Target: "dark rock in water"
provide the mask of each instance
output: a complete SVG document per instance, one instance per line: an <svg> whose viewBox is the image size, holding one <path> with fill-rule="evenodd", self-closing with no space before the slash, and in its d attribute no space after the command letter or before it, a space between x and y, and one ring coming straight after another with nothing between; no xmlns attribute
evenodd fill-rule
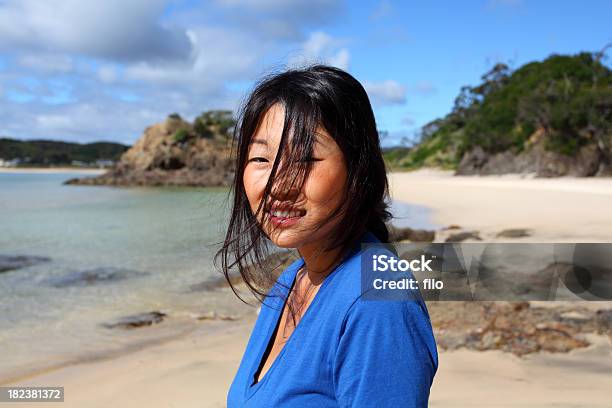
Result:
<svg viewBox="0 0 612 408"><path fill-rule="evenodd" d="M467 232L462 232L454 234L452 234L444 241L447 242L459 242L470 239L481 241L482 240L479 236L477 231L465 231Z"/></svg>
<svg viewBox="0 0 612 408"><path fill-rule="evenodd" d="M510 238L518 238L531 236L531 234L532 234L530 229L520 228L517 228L513 229L507 229L503 230L497 234L497 237Z"/></svg>
<svg viewBox="0 0 612 408"><path fill-rule="evenodd" d="M51 258L40 256L16 255L0 255L0 273L35 265L40 263L47 262L51 261Z"/></svg>
<svg viewBox="0 0 612 408"><path fill-rule="evenodd" d="M148 326L162 322L164 318L167 314L158 311L150 312L127 316L120 319L116 322L112 323L102 323L102 326L109 328L115 328L130 329L139 327Z"/></svg>
<svg viewBox="0 0 612 408"><path fill-rule="evenodd" d="M138 277L148 275L148 273L129 269L109 267L101 267L93 269L73 272L60 277L54 277L48 280L49 284L56 287L85 286L101 283L110 283L134 277Z"/></svg>
<svg viewBox="0 0 612 408"><path fill-rule="evenodd" d="M403 228L395 227L387 223L387 227L389 231L389 242L395 242L399 241L408 240L412 242L432 242L435 238L435 231L429 230L418 229L414 229L407 227Z"/></svg>

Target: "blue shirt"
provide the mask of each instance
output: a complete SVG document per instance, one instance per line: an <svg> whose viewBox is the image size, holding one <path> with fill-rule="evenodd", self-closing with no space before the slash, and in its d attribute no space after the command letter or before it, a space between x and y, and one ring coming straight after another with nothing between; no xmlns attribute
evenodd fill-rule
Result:
<svg viewBox="0 0 612 408"><path fill-rule="evenodd" d="M280 318L284 299L270 295L278 290L285 294L294 282L297 272L304 263L303 257L295 261L279 276L275 285L265 298L238 370L229 390L227 400L227 407L427 407L430 389L438 366L438 354L427 308L421 297L404 300L365 300L362 296L361 273L361 245L356 245L348 256L325 279L288 340L260 381L254 384L254 377ZM360 243L380 242L369 230L360 239Z"/></svg>

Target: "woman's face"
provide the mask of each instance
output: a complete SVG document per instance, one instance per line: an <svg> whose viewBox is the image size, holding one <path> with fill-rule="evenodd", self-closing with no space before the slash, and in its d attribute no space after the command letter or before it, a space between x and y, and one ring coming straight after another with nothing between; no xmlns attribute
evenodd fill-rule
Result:
<svg viewBox="0 0 612 408"><path fill-rule="evenodd" d="M297 190L298 186L282 186L279 170L283 168L285 159L281 158L268 203L264 204L263 209L258 216L258 220L264 231L275 245L286 248L299 248L311 244L320 244L336 226L342 214L324 225L320 223L341 205L343 194L346 188L347 171L342 151L334 140L321 126L317 131L316 140L313 147L312 164L310 172L301 190ZM246 166L243 175L244 187L251 208L254 214L260 204L279 147L284 121L284 110L281 104L275 104L265 114L259 127L251 139Z"/></svg>

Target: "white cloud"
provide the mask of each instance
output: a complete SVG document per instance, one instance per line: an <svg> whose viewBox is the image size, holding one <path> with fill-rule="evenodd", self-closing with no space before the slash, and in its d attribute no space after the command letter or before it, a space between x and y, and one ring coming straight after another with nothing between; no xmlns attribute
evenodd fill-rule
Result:
<svg viewBox="0 0 612 408"><path fill-rule="evenodd" d="M178 112L189 120L206 109L235 109L243 94L235 83L244 84L257 78L285 56L288 49L306 49L308 55L347 70L351 59L346 41L318 31L308 35L313 29L341 17L342 2L336 0L290 1L264 0L260 1L232 0L180 5L169 9L170 0L108 0L95 2L78 0L34 1L0 0L0 56L4 64L0 77L0 134L21 138L50 138L75 141L114 140L130 143L138 138L146 126L162 120L171 112ZM24 96L19 102L15 95Z"/></svg>
<svg viewBox="0 0 612 408"><path fill-rule="evenodd" d="M191 45L185 31L159 22L165 6L165 0L108 0L95 2L78 0L40 1L34 0L8 0L0 4L0 50L19 50L28 49L35 51L84 54L93 57L122 60L179 60L188 58L191 52Z"/></svg>
<svg viewBox="0 0 612 408"><path fill-rule="evenodd" d="M200 92L216 92L223 88L227 81L244 79L254 75L260 67L259 62L265 55L267 47L245 33L219 28L199 28L188 31L194 47L192 60L184 62L170 62L153 64L146 62L130 64L125 67L124 79L130 81L136 81L163 86L181 86Z"/></svg>
<svg viewBox="0 0 612 408"><path fill-rule="evenodd" d="M335 56L332 56L329 60L330 64L346 71L348 71L349 67L350 54L347 48L341 48Z"/></svg>
<svg viewBox="0 0 612 408"><path fill-rule="evenodd" d="M301 46L288 60L288 67L297 67L313 63L323 63L335 66L344 70L349 70L350 53L346 47L342 47L346 41L333 37L322 31L312 32L309 37Z"/></svg>
<svg viewBox="0 0 612 408"><path fill-rule="evenodd" d="M53 54L48 55L37 53L25 53L20 55L17 59L19 65L24 68L29 68L36 71L56 73L67 73L73 70L74 66L73 60L69 56Z"/></svg>
<svg viewBox="0 0 612 408"><path fill-rule="evenodd" d="M106 84L110 84L116 81L118 77L118 73L116 68L113 66L109 65L105 65L98 68L98 77L102 82Z"/></svg>
<svg viewBox="0 0 612 408"><path fill-rule="evenodd" d="M369 96L372 100L372 103L378 105L391 105L404 104L406 101L407 87L393 80L388 80L379 82L364 81L363 84Z"/></svg>

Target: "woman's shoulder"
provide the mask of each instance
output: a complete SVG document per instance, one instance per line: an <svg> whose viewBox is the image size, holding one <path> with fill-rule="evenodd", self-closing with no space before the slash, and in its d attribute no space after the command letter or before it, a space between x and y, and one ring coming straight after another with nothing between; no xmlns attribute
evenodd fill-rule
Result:
<svg viewBox="0 0 612 408"><path fill-rule="evenodd" d="M412 349L411 355L418 356L423 359L432 370L432 376L438 368L438 357L437 346L432 324L425 302L421 299L397 300L370 300L361 296L354 301L345 314L341 324L339 343L347 348L349 343L370 344L377 344L377 350L380 351L380 347L390 350L398 350L402 347ZM359 347L362 351L365 347Z"/></svg>
<svg viewBox="0 0 612 408"><path fill-rule="evenodd" d="M333 285L337 297L342 298L345 303L349 306L370 289L369 283L372 278L372 260L376 257L383 255L391 256L395 254L388 246L378 241L374 242L368 241L364 238L359 246L348 256L345 259L339 267L337 273L331 276L332 280L331 285Z"/></svg>
<svg viewBox="0 0 612 408"><path fill-rule="evenodd" d="M429 313L425 303L422 299L384 300L369 299L364 296L359 296L355 300L349 307L345 314L344 320L363 321L367 321L372 324L381 325L386 326L386 320L394 321L400 319L404 321L409 321L423 323L427 325L431 325Z"/></svg>

